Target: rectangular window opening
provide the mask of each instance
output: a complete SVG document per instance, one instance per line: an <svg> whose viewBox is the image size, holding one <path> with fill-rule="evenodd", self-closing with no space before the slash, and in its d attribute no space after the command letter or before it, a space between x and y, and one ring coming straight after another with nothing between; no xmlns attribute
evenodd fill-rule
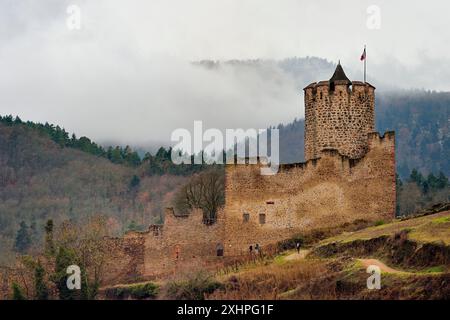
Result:
<svg viewBox="0 0 450 320"><path fill-rule="evenodd" d="M264 214L259 214L259 223L261 224L265 224L266 222L266 215Z"/></svg>

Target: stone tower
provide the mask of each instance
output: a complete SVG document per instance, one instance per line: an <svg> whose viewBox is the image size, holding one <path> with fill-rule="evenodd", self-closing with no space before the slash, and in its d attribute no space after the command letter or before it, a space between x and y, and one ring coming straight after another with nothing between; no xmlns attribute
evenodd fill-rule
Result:
<svg viewBox="0 0 450 320"><path fill-rule="evenodd" d="M353 159L361 158L368 151L368 134L375 131L374 116L374 87L366 82L350 81L339 62L330 80L311 84L304 88L305 104L305 160L314 159L320 157L321 151L325 149L336 149L341 154Z"/></svg>

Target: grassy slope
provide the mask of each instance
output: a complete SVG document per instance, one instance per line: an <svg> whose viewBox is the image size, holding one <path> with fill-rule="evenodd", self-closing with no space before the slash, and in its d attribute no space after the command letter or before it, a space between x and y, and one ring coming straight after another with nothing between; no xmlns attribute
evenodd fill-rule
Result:
<svg viewBox="0 0 450 320"><path fill-rule="evenodd" d="M342 242L349 242L361 239L370 239L382 236L389 236L402 230L408 230L409 232L408 238L422 243L426 243L438 241L443 241L446 245L450 245L450 211L446 211L439 213L395 222L367 228L362 230L350 233L344 233L338 236L326 239L321 242L321 245L333 242L341 241Z"/></svg>
<svg viewBox="0 0 450 320"><path fill-rule="evenodd" d="M213 299L359 299L438 299L448 297L450 293L450 265L440 265L404 270L398 265L389 265L394 268L395 272L382 272L382 290L367 290L366 281L369 275L366 271L365 260L361 260L362 256L356 256L352 250L346 251L339 255L318 256L313 253L304 258L291 249L271 259L247 264L238 270L227 274L220 274L215 278L225 284L225 289L219 290L207 297ZM392 237L403 230L408 229L409 240L416 242L421 246L436 242L440 243L444 242L448 247L450 239L450 211L368 228L326 239L311 247L311 252L332 243L343 243L350 244L366 240L372 240L383 236Z"/></svg>

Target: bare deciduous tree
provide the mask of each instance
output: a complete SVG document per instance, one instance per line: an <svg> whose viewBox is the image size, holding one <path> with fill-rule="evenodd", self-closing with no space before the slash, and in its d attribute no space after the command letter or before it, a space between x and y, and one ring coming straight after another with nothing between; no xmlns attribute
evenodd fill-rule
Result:
<svg viewBox="0 0 450 320"><path fill-rule="evenodd" d="M175 206L178 212L186 214L193 209L199 209L203 210L204 224L213 224L217 218L217 211L225 204L224 185L224 172L219 168L212 168L195 176L185 185L178 191L175 197Z"/></svg>

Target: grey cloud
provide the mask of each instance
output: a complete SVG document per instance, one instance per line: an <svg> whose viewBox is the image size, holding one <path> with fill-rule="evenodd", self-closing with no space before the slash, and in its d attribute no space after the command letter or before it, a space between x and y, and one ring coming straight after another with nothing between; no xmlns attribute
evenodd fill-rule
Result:
<svg viewBox="0 0 450 320"><path fill-rule="evenodd" d="M203 0L181 1L120 1L116 0L76 1L43 0L38 2L30 0L16 1L7 0L0 3L0 114L17 114L25 119L61 124L68 130L102 141L114 141L136 145L168 140L173 129L180 127L191 128L194 120L203 120L206 127L249 127L262 128L303 116L302 87L312 80L328 78L329 68L317 68L317 79L308 74L293 73L271 60L257 67L222 65L220 69L211 70L191 65L192 61L204 59L241 59L254 58L277 59L294 56L323 56L336 62L340 58L351 79L362 79L362 65L359 58L364 43L368 45L368 77L379 89L392 87L446 90L450 89L449 24L445 15L450 5L443 1L431 1L421 4L404 1L378 1L382 12L381 30L368 30L365 25L367 7L371 1L328 2L324 1L209 1ZM70 32L65 25L67 4L79 4L82 11L82 30Z"/></svg>

